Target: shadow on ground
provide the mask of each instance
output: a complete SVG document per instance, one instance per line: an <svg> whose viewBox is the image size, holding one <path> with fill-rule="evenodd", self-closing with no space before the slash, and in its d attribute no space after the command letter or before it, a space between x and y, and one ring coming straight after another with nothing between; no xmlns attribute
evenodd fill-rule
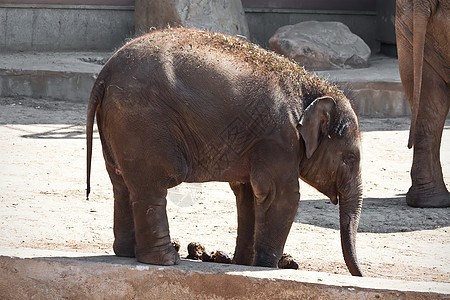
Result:
<svg viewBox="0 0 450 300"><path fill-rule="evenodd" d="M40 132L27 134L20 136L24 138L41 139L85 139L85 132L84 128L76 125L69 125L65 126L61 126Z"/></svg>
<svg viewBox="0 0 450 300"><path fill-rule="evenodd" d="M363 204L358 232L379 233L385 233L406 232L424 230L431 230L442 227L450 226L450 208L434 208L430 209L414 208L407 206L404 194L397 197L393 198L365 198ZM333 229L339 229L339 225L338 206L331 204L329 200L305 200L300 202L300 207L295 218L295 222Z"/></svg>

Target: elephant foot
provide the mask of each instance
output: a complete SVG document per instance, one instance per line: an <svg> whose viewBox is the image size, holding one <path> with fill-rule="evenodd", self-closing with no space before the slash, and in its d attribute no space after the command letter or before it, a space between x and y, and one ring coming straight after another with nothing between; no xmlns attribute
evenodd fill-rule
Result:
<svg viewBox="0 0 450 300"><path fill-rule="evenodd" d="M266 254L268 253L255 253L255 256L253 264L255 266L267 267L272 268L278 268L278 263L281 257L281 255L277 255L276 253Z"/></svg>
<svg viewBox="0 0 450 300"><path fill-rule="evenodd" d="M406 201L408 205L412 207L425 208L441 208L450 207L450 194L445 187L439 192L434 192L426 191L412 187L411 187L408 192L406 196Z"/></svg>
<svg viewBox="0 0 450 300"><path fill-rule="evenodd" d="M133 240L130 244L130 242L120 242L116 239L113 244L113 249L116 256L123 257L135 257L134 242Z"/></svg>
<svg viewBox="0 0 450 300"><path fill-rule="evenodd" d="M178 253L171 243L161 246L154 247L149 249L142 250L136 249L136 257L138 261L144 263L149 264L169 266L170 265L176 265L180 263L180 258Z"/></svg>
<svg viewBox="0 0 450 300"><path fill-rule="evenodd" d="M233 257L232 262L234 264L242 265L246 265L251 266L253 263L253 253L251 252L241 255L238 253L236 251Z"/></svg>

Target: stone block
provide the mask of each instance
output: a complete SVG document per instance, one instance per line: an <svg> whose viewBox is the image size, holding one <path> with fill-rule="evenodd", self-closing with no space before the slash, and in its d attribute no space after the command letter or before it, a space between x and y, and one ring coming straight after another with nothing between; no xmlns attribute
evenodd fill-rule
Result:
<svg viewBox="0 0 450 300"><path fill-rule="evenodd" d="M114 12L114 17L112 18L111 12L104 10L92 10L84 14L85 16L85 25L86 29L85 34L85 42L89 49L96 50L109 49L104 45L113 45L117 48L123 45L125 39L133 35L134 33L134 24L133 20L128 18L128 12L123 10L118 10ZM95 27L95 31L91 29Z"/></svg>
<svg viewBox="0 0 450 300"><path fill-rule="evenodd" d="M292 25L284 26L278 29L269 41L269 47L276 52L291 58L309 70L324 70L346 68L363 68L368 66L368 61L371 51L368 45L360 38L351 32L347 26L339 22L327 22L307 21Z"/></svg>
<svg viewBox="0 0 450 300"><path fill-rule="evenodd" d="M6 49L6 23L7 19L6 14L6 10L0 10L0 52L5 49Z"/></svg>
<svg viewBox="0 0 450 300"><path fill-rule="evenodd" d="M53 48L59 41L61 22L60 18L55 18L51 11L47 9L34 10L34 17L32 37L32 47L37 50L49 50Z"/></svg>
<svg viewBox="0 0 450 300"><path fill-rule="evenodd" d="M43 51L94 50L109 51L121 46L126 38L132 36L134 32L134 11L130 8L120 8L109 6L102 6L98 8L94 5L86 5L73 8L60 6L51 8L37 7L0 7L0 52L11 51Z"/></svg>
<svg viewBox="0 0 450 300"><path fill-rule="evenodd" d="M62 50L77 49L81 49L85 48L88 49L92 48L87 42L87 22L88 18L87 15L90 11L78 11L62 10L58 12L58 19L61 24L58 49L59 48Z"/></svg>
<svg viewBox="0 0 450 300"><path fill-rule="evenodd" d="M33 12L30 10L14 9L7 10L6 23L6 38L5 45L15 45L17 49L21 50L25 50L31 48L32 42L33 20Z"/></svg>

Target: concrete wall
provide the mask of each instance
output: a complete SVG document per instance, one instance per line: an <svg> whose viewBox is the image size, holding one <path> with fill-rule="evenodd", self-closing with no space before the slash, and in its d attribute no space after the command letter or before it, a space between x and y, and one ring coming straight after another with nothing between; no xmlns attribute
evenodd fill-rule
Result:
<svg viewBox="0 0 450 300"><path fill-rule="evenodd" d="M133 36L134 32L134 6L69 5L55 5L39 4L35 5L17 4L0 4L0 52L13 51L50 51L73 50L98 50L107 51L119 47L123 42L125 38Z"/></svg>
<svg viewBox="0 0 450 300"><path fill-rule="evenodd" d="M119 5L130 6L134 5L135 0L5 0L7 1L1 0L4 2L18 4L57 4L80 5ZM372 0L364 0L367 1L374 1Z"/></svg>
<svg viewBox="0 0 450 300"><path fill-rule="evenodd" d="M371 10L375 12L377 0L342 0L338 1L334 0L279 0L275 1L271 0L241 0L244 7L253 8L286 8L322 10L352 10L360 11L362 10L367 11ZM18 1L25 1L23 0L15 0ZM387 0L380 0L385 1Z"/></svg>
<svg viewBox="0 0 450 300"><path fill-rule="evenodd" d="M68 5L46 4L0 4L0 52L11 51L61 51L71 50L94 51L110 51L120 46L124 40L134 35L134 6L115 5ZM329 21L339 21L349 26L350 30L361 37L373 50L378 51L379 43L376 39L376 11L312 10L266 8L244 8L249 27L251 40L266 48L268 40L279 27L308 20Z"/></svg>

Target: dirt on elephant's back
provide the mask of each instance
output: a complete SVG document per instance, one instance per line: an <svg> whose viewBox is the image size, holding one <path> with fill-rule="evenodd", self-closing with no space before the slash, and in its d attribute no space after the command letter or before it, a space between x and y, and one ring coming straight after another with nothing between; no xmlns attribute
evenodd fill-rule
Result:
<svg viewBox="0 0 450 300"><path fill-rule="evenodd" d="M121 50L129 48L135 50L142 55L148 55L155 58L158 56L163 59L167 56L174 56L171 59L183 56L186 61L196 61L192 58L203 58L212 51L214 59L221 61L228 61L234 64L239 64L239 71L248 70L258 78L265 78L281 84L285 88L289 88L289 92L292 97L300 97L304 85L309 89L321 89L320 95L332 95L337 101L343 94L337 87L314 74L310 73L291 59L280 55L238 37L219 33L188 28L168 28L150 32L129 42Z"/></svg>

